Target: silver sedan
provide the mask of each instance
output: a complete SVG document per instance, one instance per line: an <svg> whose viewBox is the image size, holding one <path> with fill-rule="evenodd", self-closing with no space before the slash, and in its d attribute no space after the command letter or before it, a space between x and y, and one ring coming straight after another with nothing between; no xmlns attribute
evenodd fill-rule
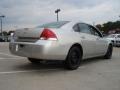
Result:
<svg viewBox="0 0 120 90"><path fill-rule="evenodd" d="M110 59L112 55L112 49L113 47L111 41L108 40L104 38L103 37L100 31L95 27L91 25L80 22L72 21L58 21L60 22L55 22L44 24L34 28L27 28L16 30L13 36L9 45L9 50L10 48L11 53L20 56L27 57L29 61L30 61L33 63L37 63L41 60L64 60L65 64L65 66L69 69L73 70L78 68L81 62L81 60L94 57L102 56L107 59Z"/></svg>

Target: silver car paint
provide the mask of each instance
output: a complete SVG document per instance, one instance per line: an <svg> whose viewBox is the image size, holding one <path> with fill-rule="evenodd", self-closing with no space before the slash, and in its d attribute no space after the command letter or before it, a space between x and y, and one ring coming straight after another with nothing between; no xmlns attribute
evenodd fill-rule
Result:
<svg viewBox="0 0 120 90"><path fill-rule="evenodd" d="M39 40L39 39L35 42L31 43L32 42L17 42L14 40L9 44L10 50L11 53L19 56L35 58L47 60L65 60L70 49L75 43L80 44L83 50L83 59L99 56L104 55L107 51L108 46L110 42L111 41L104 39L106 38L101 38L97 36L92 35L84 33L80 33L76 32L72 29L73 25L74 25L78 22L71 22L58 29L53 28L49 28L57 35L58 40L57 41L45 40ZM16 38L17 37L19 36L24 37L34 37L38 38L40 37L40 33L41 33L43 29L41 28L32 28L34 29L18 30L15 33Z"/></svg>

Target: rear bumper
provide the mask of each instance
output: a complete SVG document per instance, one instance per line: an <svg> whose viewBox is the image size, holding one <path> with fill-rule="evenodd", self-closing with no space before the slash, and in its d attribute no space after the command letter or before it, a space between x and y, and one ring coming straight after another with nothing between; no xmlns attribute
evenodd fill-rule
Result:
<svg viewBox="0 0 120 90"><path fill-rule="evenodd" d="M10 42L9 47L10 52L15 55L26 57L41 59L46 60L65 60L67 53L63 53L60 46L57 42L58 41L43 41L45 40L35 43L20 42Z"/></svg>

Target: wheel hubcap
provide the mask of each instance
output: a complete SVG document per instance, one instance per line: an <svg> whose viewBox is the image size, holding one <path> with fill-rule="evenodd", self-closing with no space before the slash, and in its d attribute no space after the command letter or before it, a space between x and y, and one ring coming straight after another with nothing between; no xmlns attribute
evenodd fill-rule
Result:
<svg viewBox="0 0 120 90"><path fill-rule="evenodd" d="M73 53L71 55L71 64L75 65L78 64L79 58L80 57L78 51L73 51Z"/></svg>

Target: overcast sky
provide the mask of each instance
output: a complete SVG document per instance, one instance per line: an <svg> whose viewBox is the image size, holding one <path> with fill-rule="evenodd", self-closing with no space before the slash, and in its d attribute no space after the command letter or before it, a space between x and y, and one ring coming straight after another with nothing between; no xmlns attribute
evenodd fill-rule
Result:
<svg viewBox="0 0 120 90"><path fill-rule="evenodd" d="M56 14L54 13L55 9L60 8L61 10L60 14L59 12L60 20L79 20L87 23L91 23L91 25L94 21L96 25L98 23L103 23L109 21L115 21L119 19L120 19L118 16L120 15L120 0L0 0L0 15L4 15L7 16L3 19L3 23L4 27L3 28L4 30L9 29L7 30L11 29L27 27L33 27L47 22L56 21Z"/></svg>

